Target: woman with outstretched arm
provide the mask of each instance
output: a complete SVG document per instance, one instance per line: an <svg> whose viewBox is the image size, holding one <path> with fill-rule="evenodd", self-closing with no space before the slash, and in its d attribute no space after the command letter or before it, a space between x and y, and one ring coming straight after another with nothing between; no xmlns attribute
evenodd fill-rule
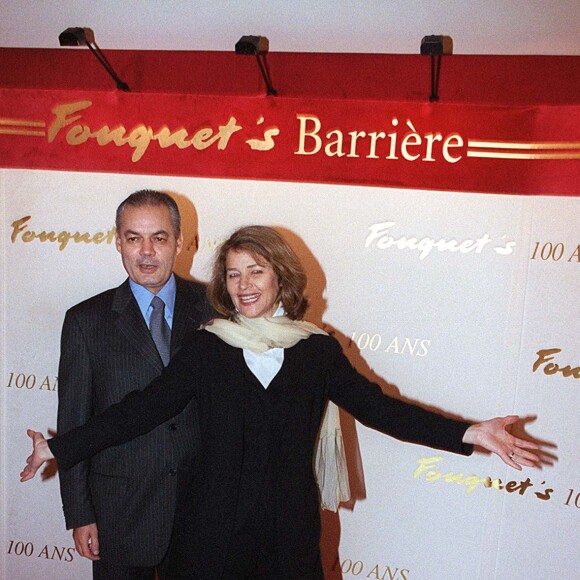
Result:
<svg viewBox="0 0 580 580"><path fill-rule="evenodd" d="M519 418L514 415L473 424L454 420L390 397L354 370L336 341L315 325L301 321L308 303L304 295L306 276L298 258L277 231L260 225L238 229L221 247L217 254L209 290L212 306L224 316L194 334L160 376L142 391L134 391L88 423L47 441L40 432L28 431L35 447L21 475L22 482L31 479L44 461L55 457L62 471L110 446L121 444L147 432L181 411L194 398L200 419L201 450L194 462L178 469L179 495L172 539L167 558L167 579L269 580L283 578L318 580L323 578L319 544L320 529L319 512L321 493L323 506L335 509L338 502L348 497L346 471L335 403L364 424L397 438L467 455L478 445L498 455L509 467L534 466L540 459L531 451L539 446L511 435L506 429ZM316 487L313 461L320 490Z"/></svg>

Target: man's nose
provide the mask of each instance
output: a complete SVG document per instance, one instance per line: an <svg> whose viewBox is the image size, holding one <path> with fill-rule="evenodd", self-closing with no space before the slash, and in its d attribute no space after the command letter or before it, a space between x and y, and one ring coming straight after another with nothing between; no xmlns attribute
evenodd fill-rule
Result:
<svg viewBox="0 0 580 580"><path fill-rule="evenodd" d="M140 251L141 254L146 256L150 256L155 254L155 250L154 246L152 242L147 240L144 240L141 246Z"/></svg>

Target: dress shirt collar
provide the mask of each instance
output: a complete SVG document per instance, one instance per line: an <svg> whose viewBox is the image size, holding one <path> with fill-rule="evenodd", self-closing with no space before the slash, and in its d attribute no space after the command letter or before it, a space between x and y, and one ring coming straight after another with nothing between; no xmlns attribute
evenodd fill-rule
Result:
<svg viewBox="0 0 580 580"><path fill-rule="evenodd" d="M165 318L170 328L172 328L172 324L175 304L176 292L176 285L175 276L172 274L167 282L157 294L154 294L144 287L129 279L129 284L133 294L138 304L140 310L148 326L150 321L151 309L150 305L152 300L155 295L159 296L165 304Z"/></svg>

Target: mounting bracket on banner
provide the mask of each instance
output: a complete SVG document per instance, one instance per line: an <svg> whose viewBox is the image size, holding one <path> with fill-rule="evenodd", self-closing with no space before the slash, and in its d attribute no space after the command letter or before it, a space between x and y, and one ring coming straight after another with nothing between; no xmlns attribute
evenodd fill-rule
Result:
<svg viewBox="0 0 580 580"><path fill-rule="evenodd" d="M267 95L272 95L276 96L277 92L274 88L272 84L266 60L266 55L269 49L269 42L267 37L261 36L255 36L249 35L247 36L242 36L235 46L235 53L239 55L255 55L263 78L267 88Z"/></svg>
<svg viewBox="0 0 580 580"><path fill-rule="evenodd" d="M86 45L116 83L117 89L127 92L131 92L128 84L121 80L95 41L93 29L89 28L75 27L70 27L63 31L59 36L59 42L60 46L81 46Z"/></svg>
<svg viewBox="0 0 580 580"><path fill-rule="evenodd" d="M429 97L429 102L437 102L439 99L439 82L440 76L442 55L450 55L453 51L453 41L451 37L439 35L424 36L421 42L420 49L420 55L431 55L431 93Z"/></svg>

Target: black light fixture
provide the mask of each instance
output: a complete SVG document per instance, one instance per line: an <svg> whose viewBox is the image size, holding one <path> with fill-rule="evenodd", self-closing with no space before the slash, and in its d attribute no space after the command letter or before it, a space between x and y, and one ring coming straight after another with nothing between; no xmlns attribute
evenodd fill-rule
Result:
<svg viewBox="0 0 580 580"><path fill-rule="evenodd" d="M59 42L60 46L79 46L86 45L116 83L118 89L126 92L130 92L129 86L123 81L119 77L114 70L101 50L95 42L93 29L89 28L75 27L68 28L59 35Z"/></svg>
<svg viewBox="0 0 580 580"><path fill-rule="evenodd" d="M429 102L435 102L439 100L439 83L442 55L450 55L453 51L453 42L451 37L439 35L424 36L421 42L420 51L421 55L431 55L431 94L429 97Z"/></svg>
<svg viewBox="0 0 580 580"><path fill-rule="evenodd" d="M266 55L269 49L269 42L267 38L263 36L250 36L242 36L235 46L235 53L239 55L255 55L262 75L267 88L267 95L272 95L276 96L277 92L272 85L272 84L266 60Z"/></svg>

